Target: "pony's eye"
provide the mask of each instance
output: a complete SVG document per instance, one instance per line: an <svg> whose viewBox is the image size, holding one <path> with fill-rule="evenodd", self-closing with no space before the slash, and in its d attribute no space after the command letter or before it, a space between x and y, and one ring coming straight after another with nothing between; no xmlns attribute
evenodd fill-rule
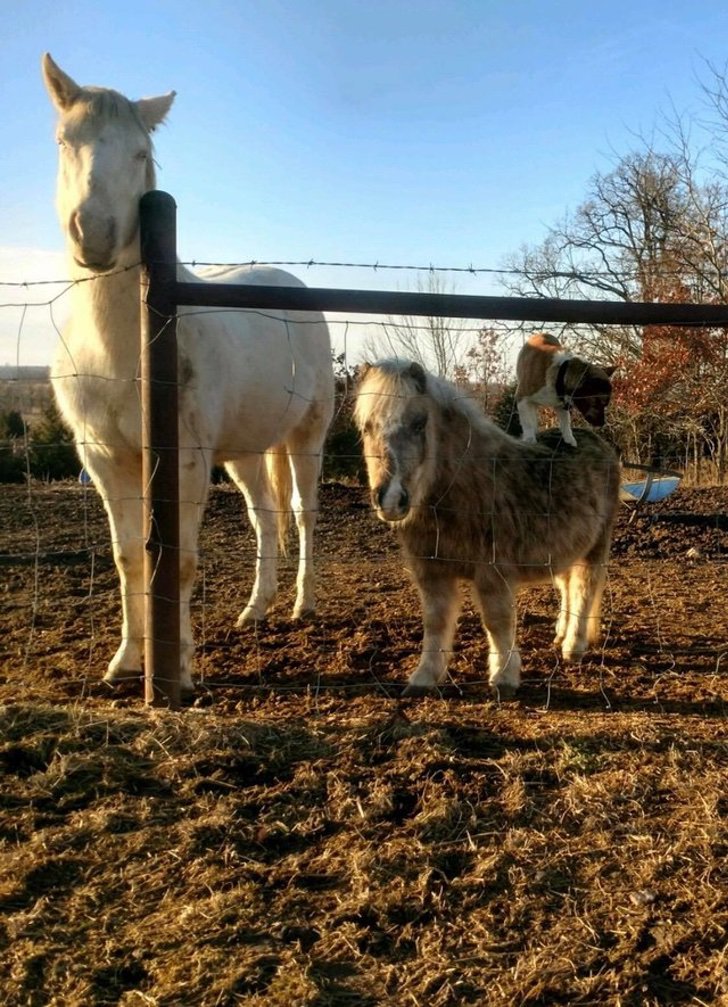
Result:
<svg viewBox="0 0 728 1007"><path fill-rule="evenodd" d="M365 435L371 435L373 430L373 425L371 421L367 420L363 427L363 431Z"/></svg>
<svg viewBox="0 0 728 1007"><path fill-rule="evenodd" d="M410 426L412 433L417 434L421 434L425 430L427 423L427 415L415 417Z"/></svg>

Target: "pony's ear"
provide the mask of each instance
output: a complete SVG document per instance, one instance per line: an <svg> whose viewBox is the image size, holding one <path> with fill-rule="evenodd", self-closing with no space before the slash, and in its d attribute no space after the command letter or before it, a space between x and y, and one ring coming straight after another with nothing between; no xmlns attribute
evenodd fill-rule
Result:
<svg viewBox="0 0 728 1007"><path fill-rule="evenodd" d="M59 68L49 53L45 53L42 58L42 70L45 86L54 105L59 112L67 110L77 98L81 90L80 86L71 78Z"/></svg>
<svg viewBox="0 0 728 1007"><path fill-rule="evenodd" d="M602 369L607 376L611 378L618 368L617 369L617 365L611 365L607 366L603 366Z"/></svg>
<svg viewBox="0 0 728 1007"><path fill-rule="evenodd" d="M408 369L409 376L413 379L418 390L421 394L425 394L427 389L427 377L424 369L418 362L412 362Z"/></svg>
<svg viewBox="0 0 728 1007"><path fill-rule="evenodd" d="M172 91L167 94L155 97L145 98L140 99L134 103L136 109L145 128L150 132L154 130L158 125L162 123L170 108L176 95L176 91Z"/></svg>

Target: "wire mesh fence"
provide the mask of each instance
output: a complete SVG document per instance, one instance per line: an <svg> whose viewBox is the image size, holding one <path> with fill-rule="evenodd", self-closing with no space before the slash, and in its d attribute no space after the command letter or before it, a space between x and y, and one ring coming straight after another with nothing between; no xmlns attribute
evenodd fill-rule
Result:
<svg viewBox="0 0 728 1007"><path fill-rule="evenodd" d="M280 560L284 599L275 603L270 620L234 630L234 624L252 587L253 571L261 553L230 483L217 481L208 500L199 571L192 603L200 701L219 685L252 693L278 688L313 692L377 690L397 692L415 661L421 629L418 598L404 573L391 532L377 524L370 510L359 442L349 416L358 365L364 357L401 355L403 330L419 345L434 332L427 319L344 315L331 318L337 402L325 452L316 554L321 613L315 624L290 620L296 555ZM27 370L36 328L31 312L45 312L45 327L63 345L60 318L66 311L70 287L17 285L0 312L15 358L2 371L3 471L17 481L3 484L2 562L7 574L4 641L9 665L19 676L41 672L76 696L97 688L105 665L113 655L120 617L113 549L101 504L77 457L54 406L45 370ZM724 587L724 491L719 488L683 490L678 497L635 513L625 509L618 527L605 606L606 638L591 666L605 698L619 668L644 668L655 688L675 676L698 669L715 685L727 646L717 602ZM514 356L524 337L518 328L465 319L446 328L453 378L463 394L475 398L505 426L515 420L511 385ZM529 680L529 648L537 647L537 680L551 686L566 671L549 644L557 606L548 589L531 589L518 626ZM484 687L487 647L474 609L466 602L449 687L469 692ZM702 514L706 521L698 527L679 522L679 514ZM678 508L678 520L669 524L659 519ZM276 319L274 309L258 309L258 316ZM213 444L197 443L200 452L211 452ZM202 504L199 497L181 503Z"/></svg>

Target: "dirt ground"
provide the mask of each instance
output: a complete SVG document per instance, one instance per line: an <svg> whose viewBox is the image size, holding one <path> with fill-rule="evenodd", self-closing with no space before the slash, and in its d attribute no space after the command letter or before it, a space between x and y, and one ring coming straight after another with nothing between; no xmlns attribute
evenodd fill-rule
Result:
<svg viewBox="0 0 728 1007"><path fill-rule="evenodd" d="M605 601L605 643L578 668L563 667L550 643L557 599L546 587L522 593L518 620L525 681L515 701L498 704L484 687L487 645L472 608L464 607L448 686L439 697L402 701L398 695L417 658L421 627L417 597L403 570L393 535L371 515L364 488L325 484L318 538L319 612L315 622L291 622L293 567L284 563L281 598L267 623L240 632L232 628L251 585L253 542L238 496L226 486L214 489L202 534L204 554L195 605L200 687L182 714L143 709L140 684L115 692L99 682L119 633L119 604L105 518L94 491L71 485L0 488L0 988L6 1005L231 1005L327 1007L331 1005L589 1005L728 1004L728 623L725 616L728 534L728 490L680 490L669 500L620 517Z"/></svg>

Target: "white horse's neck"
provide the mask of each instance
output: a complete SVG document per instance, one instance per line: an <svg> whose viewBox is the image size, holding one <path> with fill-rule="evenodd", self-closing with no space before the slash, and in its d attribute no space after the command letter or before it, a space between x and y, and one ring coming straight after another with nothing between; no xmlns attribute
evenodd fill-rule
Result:
<svg viewBox="0 0 728 1007"><path fill-rule="evenodd" d="M140 265L133 265L104 275L95 276L87 270L74 267L72 274L75 283L72 294L73 302L72 314L74 342L90 348L91 342L116 372L135 372L138 364L140 341Z"/></svg>

